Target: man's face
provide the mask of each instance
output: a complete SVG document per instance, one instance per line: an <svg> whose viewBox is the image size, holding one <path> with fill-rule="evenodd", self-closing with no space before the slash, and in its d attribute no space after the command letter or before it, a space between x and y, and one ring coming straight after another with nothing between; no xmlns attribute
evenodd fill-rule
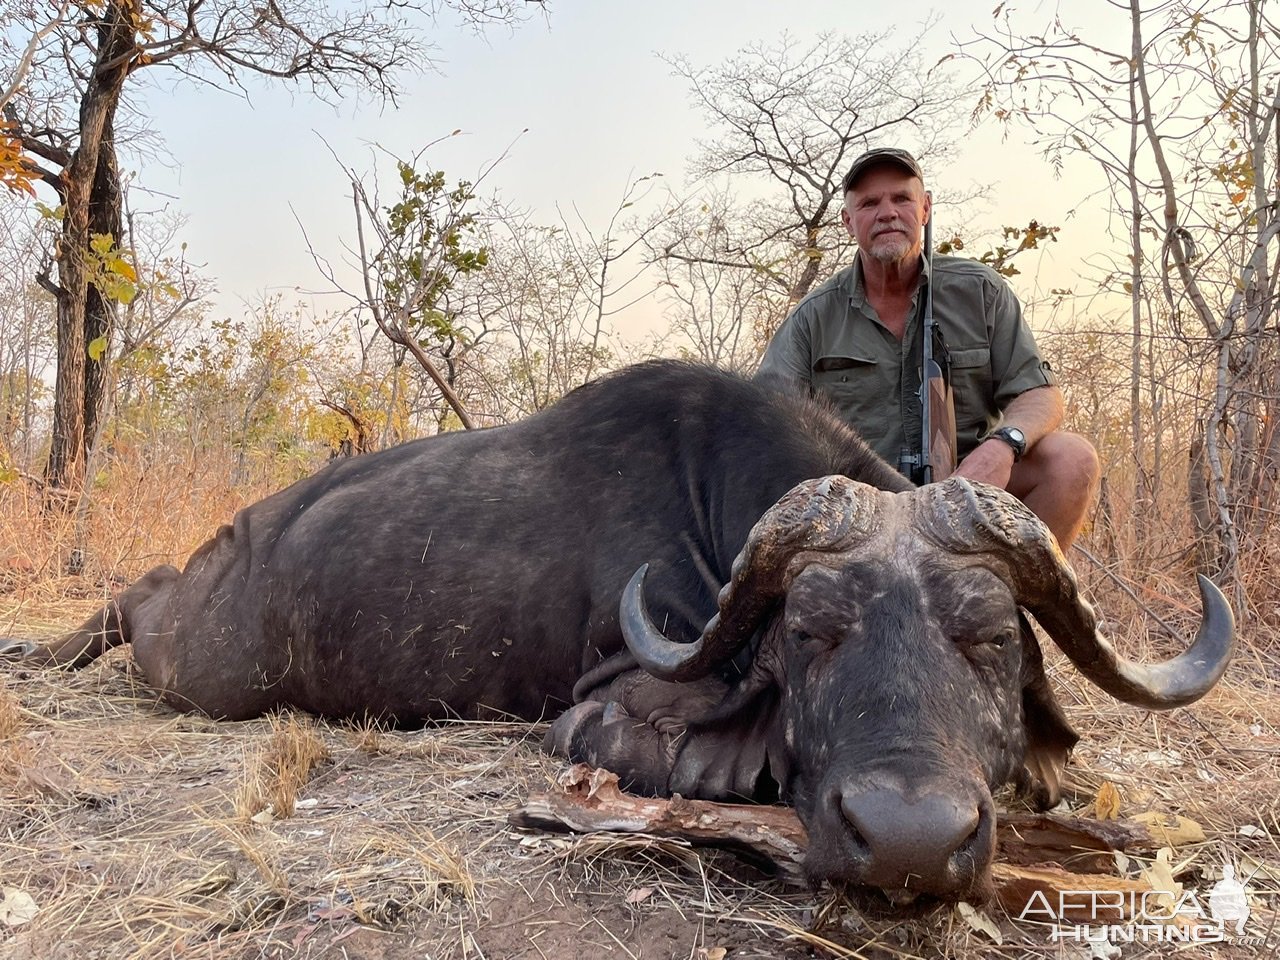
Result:
<svg viewBox="0 0 1280 960"><path fill-rule="evenodd" d="M920 180L894 164L881 164L866 172L846 195L841 217L848 232L857 242L860 250L884 264L906 263L918 257L922 249L921 228L927 221L931 211L930 201Z"/></svg>

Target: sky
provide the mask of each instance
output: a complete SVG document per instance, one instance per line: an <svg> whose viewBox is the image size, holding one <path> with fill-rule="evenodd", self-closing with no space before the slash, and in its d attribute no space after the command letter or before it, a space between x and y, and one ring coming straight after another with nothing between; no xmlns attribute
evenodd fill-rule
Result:
<svg viewBox="0 0 1280 960"><path fill-rule="evenodd" d="M361 170L375 166L375 143L389 155L406 156L443 137L425 158L452 178L472 177L510 147L508 155L486 182L492 191L547 224L558 221L557 210L577 209L591 225L601 225L633 177L659 172L679 189L697 140L707 132L684 87L658 55L683 55L696 65L713 65L753 41L774 42L786 31L803 43L825 30L858 34L893 27L897 44L916 38L926 20L937 20L920 43L940 57L951 50L950 37L991 25L992 0L952 2L942 11L918 0L876 5L810 0L800 21L792 6L752 0L631 4L552 0L545 12L514 29L498 27L478 37L443 18L433 32L438 71L407 79L398 105L318 102L308 91L277 83L253 82L247 98L176 80L155 69L133 94L163 139L162 147L135 161L135 209L171 208L188 218L181 235L189 255L218 286L213 308L220 315L238 315L249 305L277 292L322 312L335 302L310 295L326 286L307 249L306 237L329 258L341 257L341 239L354 237L349 190L340 163ZM991 202L976 215L991 226L1037 218L1065 227L1063 241L1041 266L1043 276L1025 275L1019 284L1060 285L1077 256L1069 212L1086 190L1057 179L1019 133L1003 141L994 127L969 136L956 162L930 174L932 185L962 189L974 184L991 186ZM1051 18L1053 6L1033 3L1026 12L1036 21ZM1073 228L1082 242L1094 226Z"/></svg>

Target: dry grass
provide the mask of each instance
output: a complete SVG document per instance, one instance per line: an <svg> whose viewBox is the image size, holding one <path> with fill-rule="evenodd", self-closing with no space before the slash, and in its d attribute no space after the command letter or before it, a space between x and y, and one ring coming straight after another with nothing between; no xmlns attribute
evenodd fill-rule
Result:
<svg viewBox="0 0 1280 960"><path fill-rule="evenodd" d="M246 764L246 776L234 800L237 817L250 820L264 812L275 818L293 817L299 791L307 784L317 766L330 757L329 749L318 734L312 721L291 715L271 717L271 735Z"/></svg>
<svg viewBox="0 0 1280 960"><path fill-rule="evenodd" d="M0 742L10 740L23 730L27 724L26 715L17 697L9 690L6 682L0 676Z"/></svg>
<svg viewBox="0 0 1280 960"><path fill-rule="evenodd" d="M291 714L227 725L170 712L133 673L127 650L117 650L79 674L48 673L0 667L0 886L30 895L40 912L28 924L0 929L0 958L138 958L367 957L391 960L605 957L696 960L821 957L1081 958L1089 954L1049 941L1049 929L988 910L1004 941L998 945L951 909L914 919L865 917L832 892L789 889L731 856L645 836L557 836L514 832L505 818L529 793L550 783L559 765L536 750L543 730L528 724L461 724L410 732L327 724ZM1280 886L1280 637L1257 628L1220 688L1192 707L1159 716L1122 706L1083 682L1055 652L1046 651L1068 714L1084 736L1069 772L1068 805L1087 813L1104 782L1118 788L1124 816L1148 810L1174 811L1203 825L1206 840L1177 850L1178 879L1204 892L1226 862L1238 863L1256 899L1250 930L1269 930ZM0 635L45 636L78 622L98 605L116 581L132 579L156 562L180 559L258 490L232 491L180 460L104 495L88 535L91 562L80 577L63 573L74 530L48 518L17 488L0 489ZM1155 616L1183 632L1195 623L1196 605L1184 570L1154 574L1135 590L1149 613L1086 562L1076 559L1120 647L1131 656L1165 656L1174 648ZM1270 955L1259 948L1223 945L1180 952L1194 957ZM1123 957L1173 956L1174 947L1131 945Z"/></svg>
<svg viewBox="0 0 1280 960"><path fill-rule="evenodd" d="M911 921L862 916L834 895L787 889L730 857L648 837L520 835L506 826L506 814L530 792L548 783L558 765L535 750L541 731L528 725L461 725L411 732L333 726L289 714L242 724L219 724L160 708L131 674L127 651L117 651L80 674L11 671L6 685L23 725L0 745L0 879L33 897L41 911L32 922L0 934L0 957L197 957L330 956L415 957L575 957L586 953L620 957L727 957L1068 957L1048 941L1048 930L991 912L1006 941L999 947L949 910ZM1232 669L1226 685L1192 708L1157 717L1111 703L1056 662L1060 690L1085 738L1071 770L1071 805L1087 811L1103 781L1118 786L1126 816L1148 808L1178 812L1201 823L1207 840L1179 850L1181 880L1204 890L1226 859L1240 864L1259 900L1254 916L1266 918L1280 878L1280 798L1280 707L1274 662L1248 657ZM293 816L244 820L246 783L266 798L277 781L287 781L295 801ZM1134 948L1126 956L1159 955L1164 948ZM1223 956L1254 954L1223 946Z"/></svg>

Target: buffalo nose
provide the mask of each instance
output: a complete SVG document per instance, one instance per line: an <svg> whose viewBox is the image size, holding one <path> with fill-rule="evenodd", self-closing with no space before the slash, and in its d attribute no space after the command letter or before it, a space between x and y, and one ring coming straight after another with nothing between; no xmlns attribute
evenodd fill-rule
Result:
<svg viewBox="0 0 1280 960"><path fill-rule="evenodd" d="M844 817L851 828L862 859L861 882L890 891L905 889L942 896L967 890L995 853L991 812L978 802L935 792L909 796L902 791L888 787L877 786L843 794L839 803Z"/></svg>

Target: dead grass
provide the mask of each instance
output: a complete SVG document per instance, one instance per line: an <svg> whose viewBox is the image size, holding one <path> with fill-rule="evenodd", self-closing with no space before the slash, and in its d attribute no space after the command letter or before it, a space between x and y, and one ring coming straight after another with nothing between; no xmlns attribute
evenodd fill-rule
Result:
<svg viewBox="0 0 1280 960"><path fill-rule="evenodd" d="M0 885L28 893L41 911L31 922L0 932L0 957L318 957L322 956L419 957L705 957L747 958L850 957L1082 957L1048 941L1049 929L988 910L1005 942L997 945L951 910L908 920L864 916L833 893L790 890L729 856L650 837L523 835L508 828L505 816L531 791L549 783L559 765L536 751L542 730L529 725L462 724L414 732L326 724L292 714L232 725L171 713L133 678L127 650L117 650L89 670L68 674L9 670L3 692L18 723L0 745ZM1071 718L1085 735L1069 773L1069 806L1087 812L1103 782L1119 789L1122 816L1153 809L1180 813L1204 827L1205 841L1178 848L1175 860L1180 881L1204 892L1230 861L1250 880L1256 918L1267 924L1280 886L1280 668L1266 653L1241 657L1221 687L1193 707L1158 716L1118 705L1080 680L1055 652L1048 654ZM1161 637L1125 636L1120 642L1134 656L1165 649ZM1238 946L1218 946L1195 956L1257 956ZM246 819L250 783L260 812L270 804L272 818ZM1172 948L1128 946L1124 956L1172 955Z"/></svg>
<svg viewBox="0 0 1280 960"><path fill-rule="evenodd" d="M0 666L0 887L29 894L39 911L27 924L0 928L0 959L367 957L383 960L616 957L746 960L812 957L1089 958L1085 949L1051 941L1049 928L987 910L1003 942L998 944L951 909L912 919L865 916L833 892L790 889L731 856L652 837L523 835L507 826L507 813L552 781L559 765L537 751L543 730L529 724L458 724L412 732L329 724L290 714L244 723L219 723L171 712L134 674L125 649L78 673L45 673ZM1222 686L1194 706L1158 716L1117 704L1079 678L1061 656L1046 647L1058 694L1084 738L1069 769L1067 806L1088 813L1104 783L1117 788L1123 817L1151 810L1179 813L1202 825L1205 840L1179 847L1174 858L1178 880L1204 893L1228 861L1238 866L1254 898L1250 928L1270 936L1271 947L1126 945L1122 956L1253 957L1280 951L1280 928L1272 931L1280 882L1280 637L1271 626L1252 626ZM45 517L21 488L0 487L0 636L47 636L81 621L118 585L158 562L178 561L261 489L231 491L212 473L179 458L104 493L88 532L90 563L78 577L64 573L75 530ZM1074 558L1118 646L1131 657L1167 657L1180 643L1166 635L1161 620L1184 636L1193 630L1198 607L1189 576L1177 563L1128 584L1136 601L1085 560Z"/></svg>
<svg viewBox="0 0 1280 960"><path fill-rule="evenodd" d="M16 736L26 725L26 715L18 699L10 691L6 682L0 676L0 741L6 741Z"/></svg>
<svg viewBox="0 0 1280 960"><path fill-rule="evenodd" d="M263 813L275 818L293 817L299 791L307 784L318 765L330 758L329 750L318 734L312 721L292 715L277 715L270 718L271 732L265 743L255 749L251 759L245 764L246 776L236 796L235 811L238 817L248 820Z"/></svg>

